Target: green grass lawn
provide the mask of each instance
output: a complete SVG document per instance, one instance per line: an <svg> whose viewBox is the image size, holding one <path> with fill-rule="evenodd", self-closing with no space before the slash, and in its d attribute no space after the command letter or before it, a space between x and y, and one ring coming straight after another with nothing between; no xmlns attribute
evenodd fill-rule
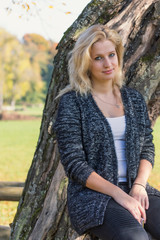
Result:
<svg viewBox="0 0 160 240"><path fill-rule="evenodd" d="M30 166L33 156L34 151L35 151L39 133L40 124L40 120L35 120L33 121L1 121L0 124L0 157L1 161L0 168L0 181L25 181L26 177L26 175Z"/></svg>
<svg viewBox="0 0 160 240"><path fill-rule="evenodd" d="M24 106L26 107L20 106L16 106L16 113L24 115L29 115L37 117L41 117L42 115L43 109L44 107L42 103L41 105L37 106Z"/></svg>
<svg viewBox="0 0 160 240"><path fill-rule="evenodd" d="M42 121L38 120L30 121L0 121L0 177L0 181L17 181L22 182L26 180L28 170L31 164L36 147L40 129L40 122ZM0 214L0 225L9 225L9 223L12 223L17 208L18 202L13 202L1 201L0 204L1 213Z"/></svg>
<svg viewBox="0 0 160 240"><path fill-rule="evenodd" d="M149 183L160 190L160 116L157 120L155 125L154 128L153 134L155 147L155 164L149 179Z"/></svg>
<svg viewBox="0 0 160 240"><path fill-rule="evenodd" d="M39 133L40 125L40 120L36 120L32 121L0 121L0 164L0 181L25 181L29 167L30 167L34 152L35 151ZM156 152L155 165L151 175L149 181L152 185L160 190L160 129L160 117L156 123L154 127L154 140ZM18 203L16 202L8 202L0 202L1 215L0 218L0 225L7 225L12 222L15 214Z"/></svg>

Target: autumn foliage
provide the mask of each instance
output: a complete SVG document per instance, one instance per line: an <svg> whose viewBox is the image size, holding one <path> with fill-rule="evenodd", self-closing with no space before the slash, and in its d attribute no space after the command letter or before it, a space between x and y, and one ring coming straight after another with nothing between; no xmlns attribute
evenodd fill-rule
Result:
<svg viewBox="0 0 160 240"><path fill-rule="evenodd" d="M0 44L0 107L1 109L4 104L10 105L14 105L17 103L39 103L44 101L49 81L50 81L52 72L53 65L52 61L56 51L55 49L56 43L47 40L41 36L37 34L26 34L23 39L23 41L20 41L14 36L2 29L0 29L0 37L1 35Z"/></svg>

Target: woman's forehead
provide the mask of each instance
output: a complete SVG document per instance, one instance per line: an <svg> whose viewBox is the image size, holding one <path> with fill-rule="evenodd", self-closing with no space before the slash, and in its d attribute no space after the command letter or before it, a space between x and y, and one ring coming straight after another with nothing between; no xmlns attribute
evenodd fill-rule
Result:
<svg viewBox="0 0 160 240"><path fill-rule="evenodd" d="M115 51L115 47L116 48L114 43L112 41L108 40L100 40L96 42L92 45L91 52L92 53L104 53L102 54L109 52Z"/></svg>

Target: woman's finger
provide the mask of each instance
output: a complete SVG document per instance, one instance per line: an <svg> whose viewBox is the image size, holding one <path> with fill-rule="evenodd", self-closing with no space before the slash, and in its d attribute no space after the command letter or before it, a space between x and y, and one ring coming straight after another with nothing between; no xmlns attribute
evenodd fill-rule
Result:
<svg viewBox="0 0 160 240"><path fill-rule="evenodd" d="M138 222L140 223L142 215L140 210L138 206L133 208L130 210L131 213Z"/></svg>
<svg viewBox="0 0 160 240"><path fill-rule="evenodd" d="M141 214L141 218L145 219L144 220L144 223L146 223L146 213L145 208L144 208L140 205L139 209L140 209ZM140 218L140 220L141 220L141 219Z"/></svg>
<svg viewBox="0 0 160 240"><path fill-rule="evenodd" d="M146 202L145 198L142 198L140 202L142 207L143 207L145 210Z"/></svg>
<svg viewBox="0 0 160 240"><path fill-rule="evenodd" d="M139 210L135 209L134 211L134 215L135 219L137 219L138 222L140 222L141 216L141 214Z"/></svg>
<svg viewBox="0 0 160 240"><path fill-rule="evenodd" d="M144 209L148 209L149 207L149 201L148 196L145 197L140 200L141 205Z"/></svg>
<svg viewBox="0 0 160 240"><path fill-rule="evenodd" d="M145 224L146 220L146 211L145 210L141 205L140 203L139 205L131 210L131 214L136 218L134 219L138 219L136 220L141 224L142 219L143 219Z"/></svg>
<svg viewBox="0 0 160 240"><path fill-rule="evenodd" d="M148 209L149 207L149 202L148 195L145 200L145 209Z"/></svg>

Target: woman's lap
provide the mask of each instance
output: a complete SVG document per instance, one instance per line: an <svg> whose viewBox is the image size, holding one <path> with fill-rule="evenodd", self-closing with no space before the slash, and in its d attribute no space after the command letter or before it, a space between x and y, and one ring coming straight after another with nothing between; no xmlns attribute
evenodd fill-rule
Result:
<svg viewBox="0 0 160 240"><path fill-rule="evenodd" d="M112 199L111 198L108 205L105 213L104 220L103 224L94 228L91 229L90 232L98 237L103 240L148 240L146 232L144 230L138 222L127 210L122 207ZM140 238L141 234L143 236Z"/></svg>
<svg viewBox="0 0 160 240"><path fill-rule="evenodd" d="M98 237L103 240L147 240L149 239L147 234L145 230L132 215L129 211L125 209L117 203L112 199L111 199L107 207L104 218L104 221L102 225L90 229L90 232ZM147 222L144 227L149 232L158 240L160 239L160 213L159 215L160 207L160 198L155 196L149 196L150 206L146 213L147 215Z"/></svg>

